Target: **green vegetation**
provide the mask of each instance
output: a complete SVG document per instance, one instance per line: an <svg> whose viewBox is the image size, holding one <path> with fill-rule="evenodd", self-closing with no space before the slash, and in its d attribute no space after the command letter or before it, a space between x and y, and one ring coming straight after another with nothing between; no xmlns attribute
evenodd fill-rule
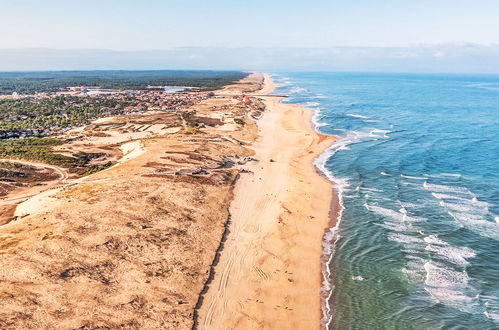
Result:
<svg viewBox="0 0 499 330"><path fill-rule="evenodd" d="M19 132L25 130L54 130L87 124L91 120L107 114L111 115L120 114L125 104L131 104L126 102L118 100L105 98L87 98L68 96L60 96L53 98L47 98L36 100L30 98L16 99L0 99L0 137L5 135L8 132Z"/></svg>
<svg viewBox="0 0 499 330"><path fill-rule="evenodd" d="M96 153L89 153L79 152L72 157L53 152L52 147L63 144L61 140L50 138L31 137L15 140L8 140L0 141L0 158L19 159L38 161L53 165L66 167L71 169L79 174L86 175L101 170L110 166L112 162L109 162L104 165L90 165L90 162L94 159L102 156L102 154Z"/></svg>
<svg viewBox="0 0 499 330"><path fill-rule="evenodd" d="M0 72L0 94L11 94L15 92L19 94L32 94L38 92L53 92L62 90L70 86L84 86L99 87L105 89L147 89L147 86L186 86L197 87L201 90L214 90L241 79L248 74L236 71L177 71L163 70L161 71L57 71L35 72Z"/></svg>

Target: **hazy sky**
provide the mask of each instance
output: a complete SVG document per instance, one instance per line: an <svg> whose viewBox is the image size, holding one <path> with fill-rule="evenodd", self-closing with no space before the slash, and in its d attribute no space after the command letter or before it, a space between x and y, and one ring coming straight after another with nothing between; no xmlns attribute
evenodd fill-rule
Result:
<svg viewBox="0 0 499 330"><path fill-rule="evenodd" d="M83 1L53 0L0 0L1 26L0 48L28 48L32 47L61 48L82 48L128 50L168 49L187 46L194 47L315 47L324 48L336 46L408 46L424 44L461 43L499 44L499 0L266 0L87 0Z"/></svg>

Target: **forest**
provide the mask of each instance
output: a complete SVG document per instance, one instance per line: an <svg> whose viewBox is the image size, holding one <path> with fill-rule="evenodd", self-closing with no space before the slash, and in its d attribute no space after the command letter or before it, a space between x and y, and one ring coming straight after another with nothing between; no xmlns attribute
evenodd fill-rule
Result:
<svg viewBox="0 0 499 330"><path fill-rule="evenodd" d="M104 114L112 115L121 114L124 106L131 103L120 100L104 98L98 98L67 96L58 96L53 98L47 98L35 100L30 98L14 99L0 99L0 138L15 137L21 134L28 135L39 133L44 133L57 132L61 129L87 124L90 120L101 117Z"/></svg>
<svg viewBox="0 0 499 330"><path fill-rule="evenodd" d="M146 89L148 85L157 86L187 86L196 87L200 90L204 91L217 89L223 86L244 78L248 73L236 71L184 71L163 70L159 71L55 71L33 72L0 72L0 94L7 95L15 92L19 94L32 94L38 92L53 92L63 90L67 87L74 86L80 86L99 87L105 89Z"/></svg>

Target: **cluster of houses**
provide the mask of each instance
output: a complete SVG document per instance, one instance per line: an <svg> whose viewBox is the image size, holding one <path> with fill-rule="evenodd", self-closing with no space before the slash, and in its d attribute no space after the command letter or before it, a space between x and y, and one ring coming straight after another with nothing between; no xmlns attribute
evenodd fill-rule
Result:
<svg viewBox="0 0 499 330"><path fill-rule="evenodd" d="M37 103L45 99L52 99L63 96L68 97L63 99L63 104L57 103L58 105L71 106L84 109L85 110L87 106L100 108L99 116L105 117L117 114L137 114L146 111L155 111L174 112L178 110L185 109L206 99L211 97L214 93L204 92L184 92L184 91L172 93L171 90L161 89L113 91L109 90L102 91L83 87L71 87L63 91L47 93L39 93L28 95L13 94L8 97L11 99L27 99L31 102ZM8 129L0 130L0 140L7 139L15 139L35 135L53 133L56 131L59 133L69 130L71 125L63 125L63 127L54 127L43 129ZM3 120L3 123L24 121L32 117L22 113L13 111L11 115ZM66 119L70 119L72 115L64 110L59 111L54 108L54 113ZM94 112L89 112L90 117L97 114Z"/></svg>
<svg viewBox="0 0 499 330"><path fill-rule="evenodd" d="M155 110L172 112L183 108L187 108L208 98L214 94L207 92L186 92L182 91L172 93L170 89L128 90L121 91L115 90L99 90L99 89L82 86L80 87L68 87L66 91L62 91L47 93L39 93L28 95L21 95L14 93L11 95L1 95L0 97L7 97L12 99L29 98L33 100L38 100L46 98L53 98L61 96L87 97L96 98L102 98L116 100L123 104L128 104L123 109L124 113L133 113L142 112L148 110Z"/></svg>
<svg viewBox="0 0 499 330"><path fill-rule="evenodd" d="M149 110L168 111L175 111L183 108L187 108L204 100L210 97L210 93L204 92L184 92L172 93L164 91L152 90L138 90L131 94L121 93L108 96L110 98L128 100L131 98L139 105L131 105L124 108L124 112L133 112Z"/></svg>

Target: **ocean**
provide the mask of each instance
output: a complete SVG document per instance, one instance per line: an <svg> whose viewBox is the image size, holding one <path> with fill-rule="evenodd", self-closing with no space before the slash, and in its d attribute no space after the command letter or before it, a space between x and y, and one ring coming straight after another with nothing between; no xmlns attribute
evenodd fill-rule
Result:
<svg viewBox="0 0 499 330"><path fill-rule="evenodd" d="M290 96L283 102L300 104L315 110L314 123L318 131L337 136L338 140L329 150L316 160L317 167L334 182L343 207L338 224L325 234L324 251L331 259L324 269L324 290L329 298L324 308L324 324L331 329L499 329L499 76L474 75L341 73L279 73L271 76L280 86L275 93Z"/></svg>

